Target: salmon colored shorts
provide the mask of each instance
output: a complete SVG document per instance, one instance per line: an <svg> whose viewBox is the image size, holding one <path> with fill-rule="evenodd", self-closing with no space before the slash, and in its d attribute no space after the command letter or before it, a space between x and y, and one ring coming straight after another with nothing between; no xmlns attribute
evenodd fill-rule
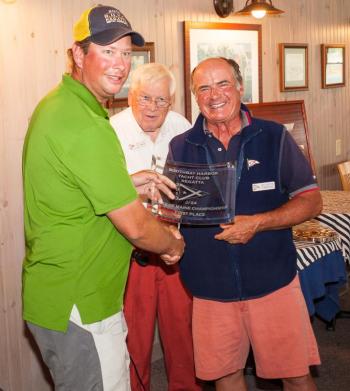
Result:
<svg viewBox="0 0 350 391"><path fill-rule="evenodd" d="M225 376L244 368L251 344L254 354L257 376L264 378L283 378L304 376L309 373L309 366L321 364L316 341L300 286L298 275L290 284L272 293L260 298L243 301L229 302L223 302L207 300L197 298L193 298L193 333L196 376L204 380L214 380Z"/></svg>

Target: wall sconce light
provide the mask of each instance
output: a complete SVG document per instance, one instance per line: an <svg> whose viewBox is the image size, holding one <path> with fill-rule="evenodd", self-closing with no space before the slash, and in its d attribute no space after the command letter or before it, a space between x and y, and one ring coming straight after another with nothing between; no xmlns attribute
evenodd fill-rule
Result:
<svg viewBox="0 0 350 391"><path fill-rule="evenodd" d="M223 18L226 17L232 12L233 8L233 0L213 0L213 2L215 10L218 15L219 16Z"/></svg>
<svg viewBox="0 0 350 391"><path fill-rule="evenodd" d="M247 0L245 6L242 10L236 12L235 14L238 15L251 15L256 18L259 19L263 18L266 14L271 15L275 15L284 13L285 12L274 7L271 0Z"/></svg>

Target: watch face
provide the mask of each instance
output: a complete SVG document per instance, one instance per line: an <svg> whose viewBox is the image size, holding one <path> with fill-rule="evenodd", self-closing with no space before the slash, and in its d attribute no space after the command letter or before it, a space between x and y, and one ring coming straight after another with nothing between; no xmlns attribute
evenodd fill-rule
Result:
<svg viewBox="0 0 350 391"><path fill-rule="evenodd" d="M233 8L233 0L214 0L214 7L217 13L220 17L226 17L232 12Z"/></svg>

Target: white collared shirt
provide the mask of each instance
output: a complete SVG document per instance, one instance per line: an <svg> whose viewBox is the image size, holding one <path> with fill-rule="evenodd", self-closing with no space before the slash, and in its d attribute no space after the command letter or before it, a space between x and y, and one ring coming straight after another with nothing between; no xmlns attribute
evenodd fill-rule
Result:
<svg viewBox="0 0 350 391"><path fill-rule="evenodd" d="M110 119L111 124L115 131L119 139L125 155L128 172L132 174L138 171L152 168L152 156L156 157L156 168L158 172L162 173L168 152L168 145L172 138L191 128L191 124L180 114L173 111L169 111L154 143L150 137L140 127L134 117L130 107L112 116Z"/></svg>

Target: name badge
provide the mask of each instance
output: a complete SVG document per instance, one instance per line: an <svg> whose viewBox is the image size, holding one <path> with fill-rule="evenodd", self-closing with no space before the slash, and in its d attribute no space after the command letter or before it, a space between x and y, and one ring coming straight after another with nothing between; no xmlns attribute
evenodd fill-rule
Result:
<svg viewBox="0 0 350 391"><path fill-rule="evenodd" d="M275 189L275 182L273 181L269 182L258 183L252 184L252 188L253 192L264 191L268 190L272 190Z"/></svg>
<svg viewBox="0 0 350 391"><path fill-rule="evenodd" d="M145 140L142 141L138 142L137 142L134 144L129 144L128 146L129 150L136 150L141 148L145 146L146 144Z"/></svg>

